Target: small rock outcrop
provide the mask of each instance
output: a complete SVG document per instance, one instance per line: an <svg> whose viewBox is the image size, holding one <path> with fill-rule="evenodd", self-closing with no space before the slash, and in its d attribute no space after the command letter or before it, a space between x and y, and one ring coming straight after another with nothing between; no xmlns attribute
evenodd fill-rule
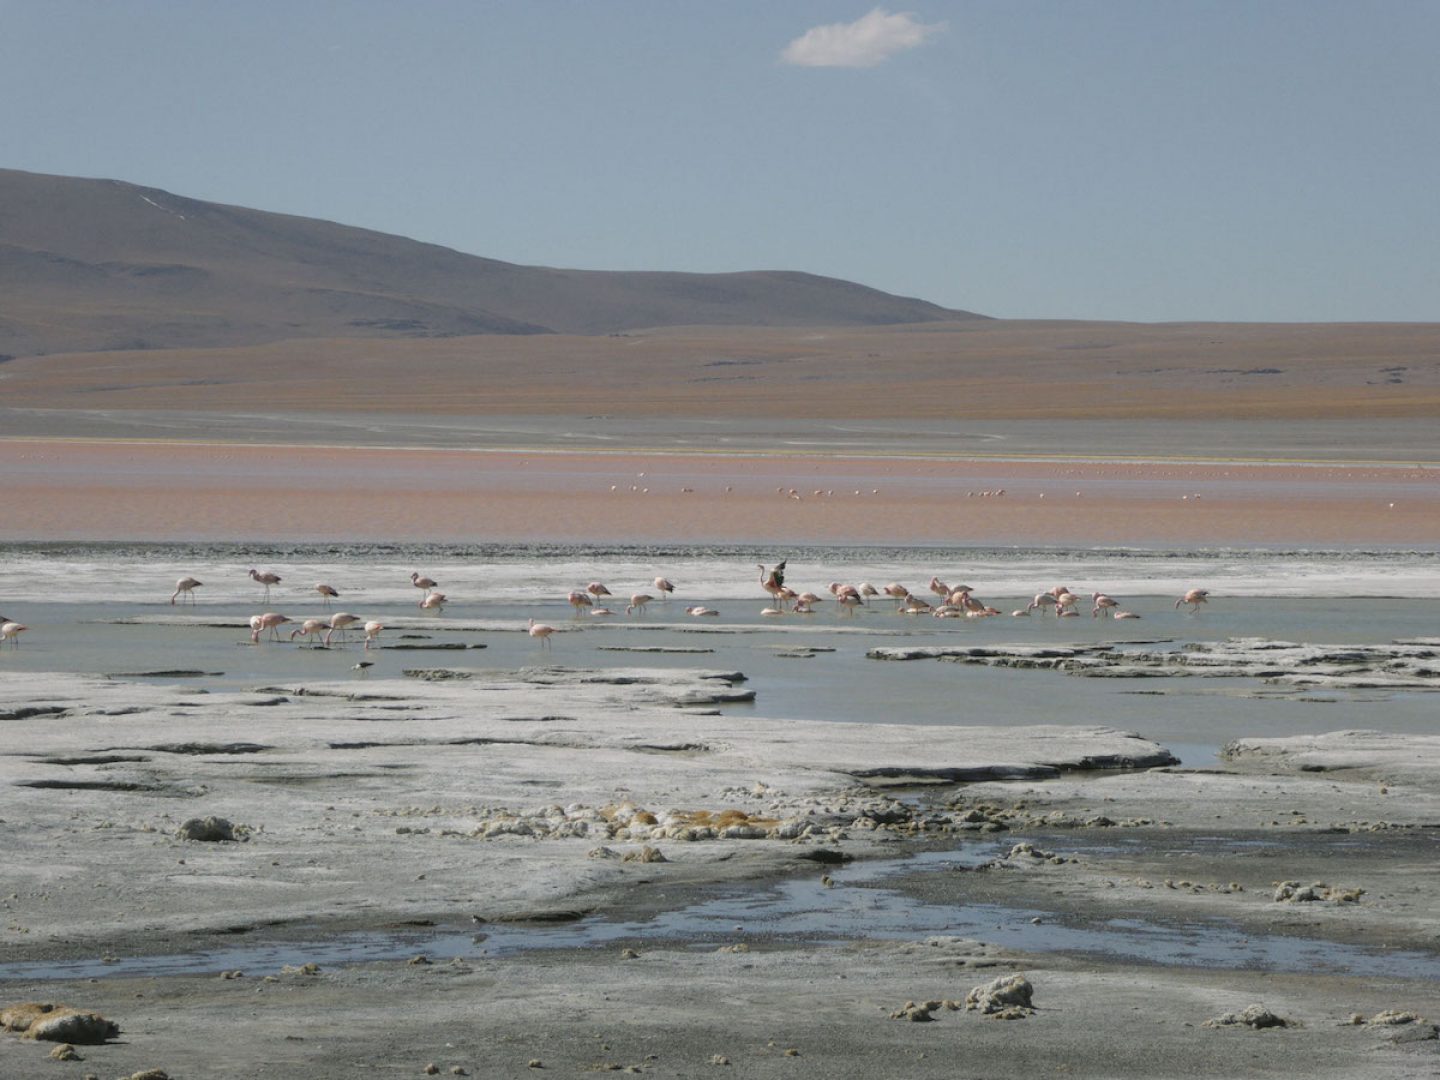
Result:
<svg viewBox="0 0 1440 1080"><path fill-rule="evenodd" d="M1283 1028L1299 1026L1294 1022L1281 1017L1259 1004L1253 1004L1239 1013L1228 1012L1204 1022L1203 1026L1211 1028L1234 1027L1246 1027L1254 1029Z"/></svg>
<svg viewBox="0 0 1440 1080"><path fill-rule="evenodd" d="M176 831L177 838L184 840L204 842L233 842L239 839L234 826L228 819L215 816L208 816L201 818L191 818L182 823Z"/></svg>
<svg viewBox="0 0 1440 1080"><path fill-rule="evenodd" d="M1034 1013L1033 1000L1033 986L1023 974L1015 974L999 977L986 984L974 988L965 996L964 1007L968 1010L977 1010L986 1015L1001 1019L1019 1019Z"/></svg>

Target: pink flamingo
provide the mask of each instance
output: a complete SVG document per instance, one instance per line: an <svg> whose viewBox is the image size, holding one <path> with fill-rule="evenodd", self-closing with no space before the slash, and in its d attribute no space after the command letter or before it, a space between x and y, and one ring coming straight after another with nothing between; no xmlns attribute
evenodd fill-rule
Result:
<svg viewBox="0 0 1440 1080"><path fill-rule="evenodd" d="M270 635L269 640L279 641L278 626L292 621L287 617L278 613L268 612L250 620L252 630L251 637L252 643L258 644L261 634L268 630Z"/></svg>
<svg viewBox="0 0 1440 1080"><path fill-rule="evenodd" d="M419 607L426 610L436 610L443 611L443 606L447 599L444 593L437 592L428 592L425 596L419 603Z"/></svg>
<svg viewBox="0 0 1440 1080"><path fill-rule="evenodd" d="M715 616L720 615L717 610L703 606L697 606L686 608L686 613L694 617Z"/></svg>
<svg viewBox="0 0 1440 1080"><path fill-rule="evenodd" d="M1125 610L1116 610L1113 614L1113 618L1117 620L1128 619L1140 619L1141 615Z"/></svg>
<svg viewBox="0 0 1440 1080"><path fill-rule="evenodd" d="M1051 606L1056 603L1056 595L1051 592L1043 592L1036 595L1026 609L1027 613L1037 608L1041 608Z"/></svg>
<svg viewBox="0 0 1440 1080"><path fill-rule="evenodd" d="M781 610L784 611L784 574L785 562L781 561L773 570L767 571L763 564L757 564L760 571L760 585L779 605Z"/></svg>
<svg viewBox="0 0 1440 1080"><path fill-rule="evenodd" d="M663 599L668 600L670 594L675 591L675 586L666 578L662 576L654 578L653 585Z"/></svg>
<svg viewBox="0 0 1440 1080"><path fill-rule="evenodd" d="M928 586L931 592L942 597L948 597L954 591L947 585L939 580L937 576L932 576Z"/></svg>
<svg viewBox="0 0 1440 1080"><path fill-rule="evenodd" d="M910 595L908 588L896 582L892 582L884 586L883 590L884 595L896 600L901 606Z"/></svg>
<svg viewBox="0 0 1440 1080"><path fill-rule="evenodd" d="M192 577L187 576L177 580L175 592L170 599L171 606L176 603L176 598L183 594L190 603L194 603L193 590L204 583Z"/></svg>
<svg viewBox="0 0 1440 1080"><path fill-rule="evenodd" d="M332 635L338 631L341 636L341 642L345 642L347 628L361 621L359 616L346 612L338 612L330 617L329 624L330 629L325 633L324 642L327 649L330 645Z"/></svg>
<svg viewBox="0 0 1440 1080"><path fill-rule="evenodd" d="M327 628L326 621L320 619L305 619L300 628L291 631L290 640L293 641L298 637L314 638Z"/></svg>
<svg viewBox="0 0 1440 1080"><path fill-rule="evenodd" d="M281 582L281 577L271 572L261 573L252 568L249 572L249 576L254 580L264 585L265 589L265 594L264 599L268 601L270 598L270 587Z"/></svg>
<svg viewBox="0 0 1440 1080"><path fill-rule="evenodd" d="M550 637L555 631L555 627L542 623L538 623L532 617L529 621L528 632L529 636L540 641L542 648L551 646Z"/></svg>
<svg viewBox="0 0 1440 1080"><path fill-rule="evenodd" d="M412 585L417 588L427 591L433 590L439 584L431 578L422 576L417 572L412 572L411 577Z"/></svg>
<svg viewBox="0 0 1440 1080"><path fill-rule="evenodd" d="M1118 607L1118 601L1103 593L1097 592L1092 595L1093 606L1092 611L1092 617L1115 614L1113 610Z"/></svg>
<svg viewBox="0 0 1440 1080"><path fill-rule="evenodd" d="M1178 609L1182 604L1189 604L1192 613L1198 610L1199 606L1208 602L1208 590L1199 588L1192 588L1176 601L1174 608Z"/></svg>
<svg viewBox="0 0 1440 1080"><path fill-rule="evenodd" d="M19 634L27 630L27 626L15 621L5 621L0 626L0 644L8 642L18 649L19 639Z"/></svg>
<svg viewBox="0 0 1440 1080"><path fill-rule="evenodd" d="M646 605L655 598L651 595L642 593L632 594L630 603L626 609L627 616L637 609L644 615Z"/></svg>
<svg viewBox="0 0 1440 1080"><path fill-rule="evenodd" d="M334 598L338 598L340 594L334 588L327 584L322 583L318 583L314 586L314 590L321 596L323 606L328 609L330 599Z"/></svg>
<svg viewBox="0 0 1440 1080"><path fill-rule="evenodd" d="M367 621L364 627L364 648L368 651L372 644L378 642L379 636L385 625L378 621Z"/></svg>
<svg viewBox="0 0 1440 1080"><path fill-rule="evenodd" d="M595 597L608 596L613 595L609 589L602 583L598 581L592 581L586 587L586 592Z"/></svg>
<svg viewBox="0 0 1440 1080"><path fill-rule="evenodd" d="M578 617L582 609L588 607L592 606L593 602L591 598L585 591L577 590L572 590L568 595L568 601L575 610L575 615Z"/></svg>

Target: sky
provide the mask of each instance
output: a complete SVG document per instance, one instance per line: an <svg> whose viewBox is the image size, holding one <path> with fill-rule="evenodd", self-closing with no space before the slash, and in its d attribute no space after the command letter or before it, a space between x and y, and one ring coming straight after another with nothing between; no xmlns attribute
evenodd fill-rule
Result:
<svg viewBox="0 0 1440 1080"><path fill-rule="evenodd" d="M0 168L127 180L183 195L364 226L511 262L580 268L703 271L801 269L996 317L1167 321L1440 321L1440 0L927 0L889 5L801 0L343 0L0 0Z"/></svg>

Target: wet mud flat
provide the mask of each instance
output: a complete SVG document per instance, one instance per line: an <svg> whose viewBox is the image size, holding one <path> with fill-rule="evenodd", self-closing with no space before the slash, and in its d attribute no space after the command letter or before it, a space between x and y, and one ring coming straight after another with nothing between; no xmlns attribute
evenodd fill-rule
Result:
<svg viewBox="0 0 1440 1080"><path fill-rule="evenodd" d="M991 729L766 721L733 713L730 695L746 690L743 672L542 667L512 671L416 667L429 676L214 691L75 676L7 676L6 748L0 759L0 841L7 855L0 1003L48 999L102 1012L122 1026L118 1040L77 1048L85 1063L52 1066L46 1044L0 1035L0 1075L29 1076L51 1068L111 1077L159 1067L173 1077L416 1075L514 1076L633 1070L658 1076L1157 1076L1433 1076L1440 916L1428 854L1440 820L1440 791L1420 736L1388 738L1372 731L1232 743L1214 769L1179 770L1164 748L1130 733L1082 723ZM1033 995L1007 1019L964 1004L972 989L1023 974ZM1210 1022L1261 1004L1285 1026ZM900 792L886 778L964 778L972 782ZM206 817L228 822L232 839L186 839ZM178 971L144 962L190 956Z"/></svg>

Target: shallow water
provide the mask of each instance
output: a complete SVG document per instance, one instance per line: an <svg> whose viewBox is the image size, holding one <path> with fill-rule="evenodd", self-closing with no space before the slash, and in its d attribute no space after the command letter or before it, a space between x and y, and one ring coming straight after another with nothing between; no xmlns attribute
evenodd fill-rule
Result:
<svg viewBox="0 0 1440 1080"><path fill-rule="evenodd" d="M1170 746L1187 765L1212 765L1217 748L1234 737L1366 728L1426 733L1436 729L1435 696L1415 691L1281 691L1254 679L1154 678L1139 680L1077 678L1051 671L1000 669L928 661L882 662L865 659L876 645L960 643L1049 645L1142 642L1178 643L1248 636L1316 643L1372 643L1440 634L1433 603L1422 588L1440 589L1434 556L1423 553L1182 553L815 549L791 556L788 581L823 594L830 580L900 580L921 594L932 572L974 586L981 598L1008 612L1057 579L1081 591L1103 586L1144 617L1133 621L1044 617L953 620L898 616L882 597L851 618L825 602L810 616L764 617L755 564L771 555L744 549L460 549L374 545L257 548L240 545L86 545L0 546L0 612L29 626L18 648L0 648L0 671L59 671L121 675L182 669L203 675L152 679L188 692L345 678L377 683L418 667L516 668L525 666L702 668L744 671L757 701L725 709L768 718L949 725L1100 724L1131 730ZM388 623L380 649L316 648L287 642L251 645L244 621L263 610L282 612L295 621L328 615L311 586L328 581L343 594L334 607ZM575 617L564 594L597 578L611 584L615 617ZM628 596L659 573L678 583L676 599L651 602L643 614L624 616ZM419 611L410 571L430 573L453 600L440 615ZM1198 581L1212 587L1212 603L1194 614L1173 607L1178 588ZM194 605L166 602L181 573L204 580ZM282 575L269 603L246 572L253 565ZM546 650L523 632L532 616L559 628ZM692 602L716 607L720 617L696 619L683 614ZM198 625L133 624L120 621L173 616ZM675 646L704 652L665 653L630 650ZM1385 584L1391 597L1356 595ZM1328 576L1332 587L1316 596L1313 583ZM362 657L375 665L361 674L352 669Z"/></svg>
<svg viewBox="0 0 1440 1080"><path fill-rule="evenodd" d="M390 932L339 935L304 944L246 945L191 953L59 963L0 964L0 980L184 975L239 969L253 975L307 962L327 966L398 960L423 954L433 961L516 956L532 950L613 947L626 942L711 949L739 943L904 940L928 936L973 938L1009 949L1111 957L1169 966L1440 979L1440 954L1419 951L1375 949L1286 935L1250 934L1232 922L1217 919L1169 923L1123 917L1089 920L1035 909L985 904L923 902L883 885L887 878L902 873L967 871L1003 853L1014 839L1004 842L832 870L833 888L812 879L786 881L757 889L720 888L713 897L641 920L629 921L590 917L562 926L486 923L482 933Z"/></svg>

